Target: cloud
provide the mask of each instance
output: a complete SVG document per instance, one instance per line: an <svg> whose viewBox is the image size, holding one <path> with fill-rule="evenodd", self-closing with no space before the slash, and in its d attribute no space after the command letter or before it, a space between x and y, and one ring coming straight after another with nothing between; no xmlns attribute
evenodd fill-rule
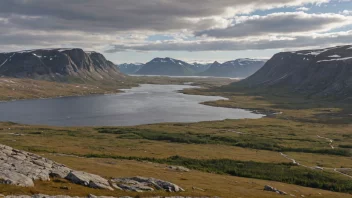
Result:
<svg viewBox="0 0 352 198"><path fill-rule="evenodd" d="M199 30L199 28L210 28L217 25L217 21L212 19L216 16L232 16L236 14L245 12L248 13L260 9L266 9L289 6L299 6L309 4L319 4L328 2L329 0L238 0L180 0L176 1L172 0L101 0L50 0L0 0L0 17L4 16L8 18L13 26L29 29L52 30L69 30L101 32L141 30L158 31L164 31L184 29Z"/></svg>
<svg viewBox="0 0 352 198"><path fill-rule="evenodd" d="M334 45L345 44L351 43L352 39L352 31L346 31L348 32L329 33L323 34L319 34L312 36L298 36L293 38L277 39L267 40L269 39L251 40L212 40L177 42L150 43L141 45L115 45L110 49L105 51L108 53L112 53L116 52L129 50L138 51L225 51L248 50L273 49L292 49L296 48L317 47L322 47Z"/></svg>
<svg viewBox="0 0 352 198"><path fill-rule="evenodd" d="M133 51L205 51L285 48L291 46L305 46L304 41L309 45L318 45L318 41L326 43L323 39L318 39L322 34L310 41L314 32L323 32L350 23L351 19L347 12L339 14L308 14L303 12L281 13L269 14L265 16L249 16L253 12L259 10L269 10L275 8L285 8L290 7L304 10L305 6L318 5L330 2L329 0L195 0L69 0L0 0L0 51L28 48L45 48L71 46L101 51L111 44L117 44L109 52L132 50ZM149 35L167 35L174 39L169 41L147 42ZM324 33L326 39L335 43L336 39L327 38Z"/></svg>
<svg viewBox="0 0 352 198"><path fill-rule="evenodd" d="M348 15L352 15L352 10L344 10L338 13L341 13L339 14Z"/></svg>
<svg viewBox="0 0 352 198"><path fill-rule="evenodd" d="M311 8L304 7L300 7L295 10L302 11L309 11L310 9Z"/></svg>
<svg viewBox="0 0 352 198"><path fill-rule="evenodd" d="M293 34L313 32L321 32L344 26L352 23L352 17L343 15L330 13L322 14L309 14L302 12L282 12L280 13L275 13L264 16L245 16L234 18L234 24L226 28L220 29L221 28L200 31L195 33L198 36L207 35L207 36L219 38L231 38L266 35L271 34L275 35L280 34Z"/></svg>

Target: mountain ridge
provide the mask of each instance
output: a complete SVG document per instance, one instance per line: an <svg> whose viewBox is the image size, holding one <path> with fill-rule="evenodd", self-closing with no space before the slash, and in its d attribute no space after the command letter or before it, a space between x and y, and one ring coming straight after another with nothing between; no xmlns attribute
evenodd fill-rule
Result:
<svg viewBox="0 0 352 198"><path fill-rule="evenodd" d="M212 63L188 63L184 61L167 57L165 58L160 58L158 57L153 59L145 64L141 64L125 63L118 66L122 72L126 74L149 75L157 75L180 76L187 76L196 75L203 76L226 77L234 77L241 78L246 77L252 74L256 71L262 66L263 66L266 60L262 59L253 59L245 58L229 61L222 63L222 64L216 61Z"/></svg>
<svg viewBox="0 0 352 198"><path fill-rule="evenodd" d="M136 72L136 74L145 75L163 75L176 76L191 75L195 73L195 71L191 68L191 64L187 63L183 61L167 57L165 58L161 58L157 57L146 63L141 69Z"/></svg>
<svg viewBox="0 0 352 198"><path fill-rule="evenodd" d="M261 68L265 63L265 60L261 59L257 59L241 58L243 59L238 59L230 61L225 62L221 64L220 63L216 61L211 65L209 69L202 73L201 74L201 75L206 76L227 77L245 78L251 75Z"/></svg>
<svg viewBox="0 0 352 198"><path fill-rule="evenodd" d="M70 77L91 80L110 79L119 78L124 76L116 67L112 62L107 60L102 54L92 51L84 51L79 48L56 48L52 49L40 49L28 50L13 52L0 53L0 75L8 77L27 78L53 80L64 80Z"/></svg>
<svg viewBox="0 0 352 198"><path fill-rule="evenodd" d="M299 93L312 96L324 96L344 98L352 96L352 45L343 45L329 48L288 52L283 52L276 54L259 70L254 74L246 79L232 85L252 88L286 88L289 90Z"/></svg>

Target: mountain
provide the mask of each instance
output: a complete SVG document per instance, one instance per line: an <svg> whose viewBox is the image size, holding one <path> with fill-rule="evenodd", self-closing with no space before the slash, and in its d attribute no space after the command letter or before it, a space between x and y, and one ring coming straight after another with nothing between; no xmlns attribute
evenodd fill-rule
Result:
<svg viewBox="0 0 352 198"><path fill-rule="evenodd" d="M154 58L154 59L144 65L140 70L136 72L136 74L143 75L159 75L178 76L187 76L192 75L196 72L192 69L192 65L183 61L178 60L170 58Z"/></svg>
<svg viewBox="0 0 352 198"><path fill-rule="evenodd" d="M251 75L261 68L265 63L265 60L247 59L236 59L238 60L229 61L222 64L215 62L211 65L209 69L202 73L200 74L206 76L227 77L245 78Z"/></svg>
<svg viewBox="0 0 352 198"><path fill-rule="evenodd" d="M212 63L199 63L195 62L192 64L190 64L190 67L196 74L201 73L205 71L210 68L210 65L211 67Z"/></svg>
<svg viewBox="0 0 352 198"><path fill-rule="evenodd" d="M163 64L165 64L167 60L170 63L167 67L175 64L170 60L175 60L173 61L179 64L181 64L180 63L187 67L186 70L192 70L191 73L194 74L200 73L205 71L212 65L208 63L199 63L195 62L191 64L187 63L183 61L178 60L169 58L164 58L166 59L159 59L159 61ZM136 74L141 68L145 66L145 64L141 63L126 63L122 64L119 64L118 67L121 72L125 74ZM183 74L180 76L187 75L191 75L189 74ZM143 71L143 73L144 73L148 71ZM170 67L174 67L176 66L172 66ZM155 72L157 71L153 71L153 73ZM178 64L177 67L179 67ZM149 71L151 70L149 69L148 69ZM148 74L151 75L153 74Z"/></svg>
<svg viewBox="0 0 352 198"><path fill-rule="evenodd" d="M121 72L125 74L133 74L135 73L143 67L145 65L142 63L126 63L122 64L119 64L118 67Z"/></svg>
<svg viewBox="0 0 352 198"><path fill-rule="evenodd" d="M265 60L245 59L238 59L234 61L229 61L222 64L216 62L212 63L199 63L195 62L191 64L184 61L179 60L170 58L155 58L149 62L145 64L123 64L119 65L119 69L124 73L128 74L149 75L156 75L179 76L185 76L198 75L205 76L228 77L246 77L252 74L265 64Z"/></svg>
<svg viewBox="0 0 352 198"><path fill-rule="evenodd" d="M105 58L102 54L95 52L86 52L81 49L39 49L35 50L30 50L6 53L0 53L0 76L23 78L45 79L50 80L66 80L69 78L76 78L86 80L115 79L124 76L116 67L113 63L105 59Z"/></svg>
<svg viewBox="0 0 352 198"><path fill-rule="evenodd" d="M258 71L255 74L244 80L234 84L234 85L251 88L283 88L286 90L293 91L304 94L308 94L312 96L321 96L346 97L352 96L352 46L350 45L314 50L307 50L291 52L283 52L275 55Z"/></svg>

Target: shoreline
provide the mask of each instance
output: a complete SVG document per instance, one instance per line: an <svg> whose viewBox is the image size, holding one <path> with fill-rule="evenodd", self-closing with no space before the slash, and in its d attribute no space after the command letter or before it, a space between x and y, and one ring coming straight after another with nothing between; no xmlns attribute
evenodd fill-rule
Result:
<svg viewBox="0 0 352 198"><path fill-rule="evenodd" d="M126 91L135 88L133 87L132 87L128 89L122 89L117 92L113 92L101 94L77 95L67 96L63 96L47 98L38 98L26 99L7 101L2 101L2 103L21 101L26 101L24 100L30 101L41 100L58 99L62 98L85 97L89 97L109 95L115 95L122 94L128 92ZM241 110L246 111L249 113L255 114L261 118L256 118L254 119L258 119L269 116L263 111L261 111L252 109L240 108L226 107L210 105L206 104L209 102L214 102L224 100L229 100L229 98L222 96L219 95L215 100L206 101L202 102L198 102L199 105L202 105L217 108L215 107L237 110ZM122 126L123 127L132 126L136 126L152 124L175 123L195 123L213 121L233 120L244 119L252 119L250 118L236 118L226 117L222 119L209 120L193 121L179 121L157 122L145 123L130 125L121 125ZM176 90L175 93L186 95L203 96L207 97L205 96L207 95L198 94L194 94L184 93L182 92L186 89L194 89L201 88L200 86L192 85L188 85L183 84L178 86L187 86L185 87L180 87L179 90ZM114 125L103 124L101 125L77 125L77 127L87 127L108 126L115 126L116 125ZM9 121L24 124L26 123L24 123L8 120L7 120L6 120L0 122L4 122ZM147 84L139 84L138 87L144 85L149 85ZM166 86L168 85L166 84L158 84L161 86L165 85ZM43 125L41 124L28 124L31 125ZM49 126L57 126L55 125L46 125ZM71 126L66 126L69 127L74 127L73 125ZM60 128L62 126L56 125ZM151 85L156 85L154 84L148 84Z"/></svg>
<svg viewBox="0 0 352 198"><path fill-rule="evenodd" d="M133 74L129 74L129 76L134 77L161 77L178 78L187 78L204 79L224 79L237 80L241 80L245 78L235 77L228 77L212 76L178 76L162 75L143 75Z"/></svg>
<svg viewBox="0 0 352 198"><path fill-rule="evenodd" d="M14 102L18 101L35 100L41 100L56 99L60 98L77 97L93 96L100 95L108 95L122 93L124 92L122 90L118 90L118 92L114 92L98 93L83 94L79 95L66 95L50 97L36 97L20 99L4 100L0 100L0 103Z"/></svg>

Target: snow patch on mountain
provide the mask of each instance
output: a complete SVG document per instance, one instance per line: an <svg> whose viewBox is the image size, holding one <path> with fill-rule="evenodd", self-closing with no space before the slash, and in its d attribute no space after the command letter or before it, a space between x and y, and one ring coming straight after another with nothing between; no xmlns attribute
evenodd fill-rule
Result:
<svg viewBox="0 0 352 198"><path fill-rule="evenodd" d="M327 57L334 58L340 58L342 56L338 55L332 55Z"/></svg>
<svg viewBox="0 0 352 198"><path fill-rule="evenodd" d="M323 62L338 61L343 61L347 60L352 59L352 57L346 57L342 58L334 59L326 60L322 60L316 62L318 63Z"/></svg>
<svg viewBox="0 0 352 198"><path fill-rule="evenodd" d="M34 53L31 54L39 58L41 58L43 57Z"/></svg>

